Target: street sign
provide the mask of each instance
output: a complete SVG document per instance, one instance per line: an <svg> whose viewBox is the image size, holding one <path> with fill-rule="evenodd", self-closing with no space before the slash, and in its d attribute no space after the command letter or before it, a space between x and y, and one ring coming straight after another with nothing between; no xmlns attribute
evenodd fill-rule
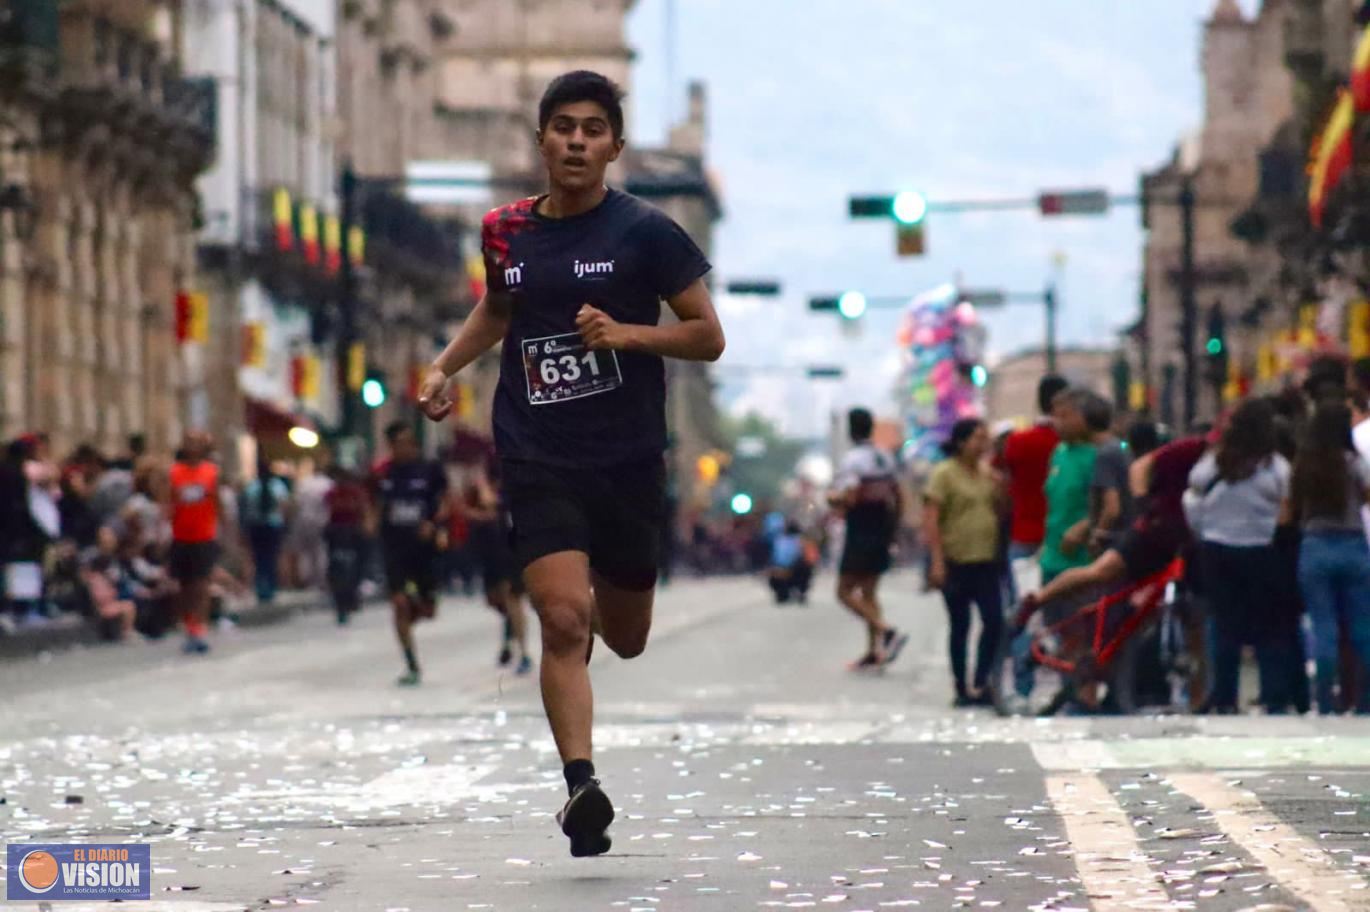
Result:
<svg viewBox="0 0 1370 912"><path fill-rule="evenodd" d="M982 289L980 290L968 290L960 292L959 301L968 303L977 308L998 308L1007 304L1007 295L1003 290L995 289Z"/></svg>
<svg viewBox="0 0 1370 912"><path fill-rule="evenodd" d="M811 311L828 312L836 312L839 308L839 297L835 296L811 297L808 304Z"/></svg>
<svg viewBox="0 0 1370 912"><path fill-rule="evenodd" d="M895 196L890 195L881 195L877 196L849 197L849 215L853 218L890 218L894 213Z"/></svg>
<svg viewBox="0 0 1370 912"><path fill-rule="evenodd" d="M925 224L921 222L912 224L898 223L897 228L897 235L896 246L897 254L902 257L919 256L925 252Z"/></svg>
<svg viewBox="0 0 1370 912"><path fill-rule="evenodd" d="M473 160L454 160L450 161L414 161L407 164L405 171L405 196L410 202L420 205L490 204L491 198L492 167L488 162Z"/></svg>
<svg viewBox="0 0 1370 912"><path fill-rule="evenodd" d="M1109 205L1109 192L1104 189L1043 191L1039 194L1038 203L1040 213L1044 216L1067 215L1095 215L1108 213Z"/></svg>
<svg viewBox="0 0 1370 912"><path fill-rule="evenodd" d="M774 280L739 280L728 282L725 287L728 294L773 297L779 296L781 289L781 282Z"/></svg>
<svg viewBox="0 0 1370 912"><path fill-rule="evenodd" d="M837 366L812 366L807 369L807 376L811 379L842 379L845 374L844 368Z"/></svg>

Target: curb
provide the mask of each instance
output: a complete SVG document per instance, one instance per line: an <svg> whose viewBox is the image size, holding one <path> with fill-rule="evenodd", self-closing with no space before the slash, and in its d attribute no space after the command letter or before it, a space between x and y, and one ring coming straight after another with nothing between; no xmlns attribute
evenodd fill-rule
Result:
<svg viewBox="0 0 1370 912"><path fill-rule="evenodd" d="M0 659L13 659L37 656L43 653L62 651L80 646L120 646L120 642L108 642L100 639L95 626L82 617L63 616L39 627L27 627L8 634L0 633ZM242 629L260 628L289 621L297 614L332 608L328 596L321 592L294 591L282 593L274 603L265 606L253 605L238 612L236 616L236 625Z"/></svg>

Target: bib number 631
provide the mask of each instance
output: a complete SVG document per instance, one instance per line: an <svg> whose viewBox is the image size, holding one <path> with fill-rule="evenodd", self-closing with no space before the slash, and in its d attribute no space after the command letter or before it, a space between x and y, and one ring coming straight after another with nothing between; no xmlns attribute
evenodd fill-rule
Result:
<svg viewBox="0 0 1370 912"><path fill-rule="evenodd" d="M549 337L523 339L521 346L529 402L534 405L554 404L610 391L621 386L623 382L616 351L589 351L577 332Z"/></svg>

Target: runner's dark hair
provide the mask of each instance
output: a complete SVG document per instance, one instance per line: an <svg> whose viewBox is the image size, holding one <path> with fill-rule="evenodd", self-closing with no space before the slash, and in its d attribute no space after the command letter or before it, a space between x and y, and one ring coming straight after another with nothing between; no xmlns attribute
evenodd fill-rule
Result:
<svg viewBox="0 0 1370 912"><path fill-rule="evenodd" d="M1127 432L1127 441L1130 455L1135 459L1141 458L1157 449L1161 444L1161 437L1159 429L1155 422L1147 419L1136 419Z"/></svg>
<svg viewBox="0 0 1370 912"><path fill-rule="evenodd" d="M1049 414L1052 410L1053 403L1056 396L1071 385L1066 379L1056 374L1047 374L1040 379L1037 390L1037 400L1041 414Z"/></svg>
<svg viewBox="0 0 1370 912"><path fill-rule="evenodd" d="M388 443L393 445L404 432L409 429L410 425L405 421L396 419L387 424L384 431L385 437Z"/></svg>
<svg viewBox="0 0 1370 912"><path fill-rule="evenodd" d="M862 443L869 440L873 434L874 422L871 412L863 408L852 408L848 414L849 437L855 443Z"/></svg>
<svg viewBox="0 0 1370 912"><path fill-rule="evenodd" d="M1350 473L1348 458L1356 453L1352 437L1350 408L1343 401L1325 400L1318 404L1308 425L1294 468L1292 490L1298 518L1339 516L1346 510Z"/></svg>
<svg viewBox="0 0 1370 912"><path fill-rule="evenodd" d="M1216 448L1215 459L1220 479L1230 483L1241 481L1250 477L1276 453L1278 442L1275 425L1275 411L1268 399L1254 397L1242 403L1232 414Z"/></svg>
<svg viewBox="0 0 1370 912"><path fill-rule="evenodd" d="M545 131L556 110L565 105L586 101L598 104L605 110L614 139L621 139L624 134L624 116L622 102L626 94L616 83L601 74L585 70L577 70L556 77L547 87L539 104L539 131Z"/></svg>
<svg viewBox="0 0 1370 912"><path fill-rule="evenodd" d="M1085 390L1077 394L1077 402L1087 427L1094 433L1101 433L1109 431L1112 425L1114 413L1112 404L1102 396L1091 390Z"/></svg>

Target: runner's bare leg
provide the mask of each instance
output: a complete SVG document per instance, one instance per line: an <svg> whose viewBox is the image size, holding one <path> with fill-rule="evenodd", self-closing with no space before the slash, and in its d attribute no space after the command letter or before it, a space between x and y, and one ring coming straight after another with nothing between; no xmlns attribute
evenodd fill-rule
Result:
<svg viewBox="0 0 1370 912"><path fill-rule="evenodd" d="M543 704L562 762L592 758L593 693L586 659L593 603L587 554L577 551L562 551L535 560L524 570L524 583L541 625L542 655L540 677Z"/></svg>

